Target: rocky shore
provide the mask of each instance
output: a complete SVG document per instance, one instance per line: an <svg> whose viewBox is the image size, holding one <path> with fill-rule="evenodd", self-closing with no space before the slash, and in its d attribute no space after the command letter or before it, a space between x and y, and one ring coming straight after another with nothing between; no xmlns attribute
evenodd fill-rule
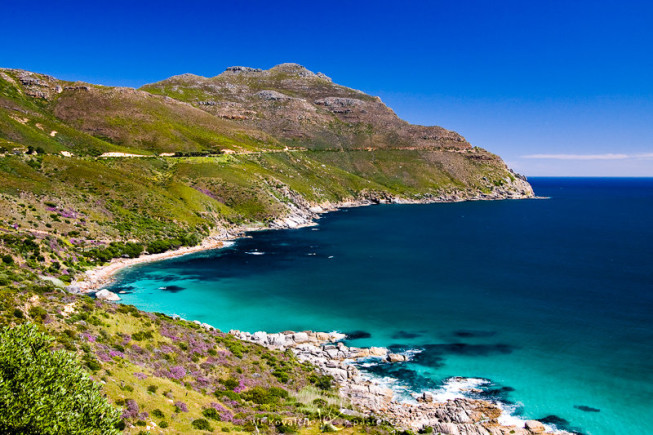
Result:
<svg viewBox="0 0 653 435"><path fill-rule="evenodd" d="M347 347L342 341L346 336L337 332L329 333L305 331L301 332L288 331L280 333L270 334L263 332L250 333L236 330L228 332L238 339L258 344L270 349L283 351L290 349L301 362L307 361L317 367L318 371L331 376L338 385L340 394L351 402L354 407L364 414L378 417L402 429L418 430L432 427L435 433L458 435L504 435L513 434L522 435L551 433L568 434L568 432L555 431L538 421L531 420L515 425L502 424L500 421L505 413L498 405L487 401L459 398L438 403L431 394L426 393L416 397L414 401L403 401L394 396L394 392L374 379L363 375L353 364L356 360L373 358L390 363L400 363L408 360L405 355L389 353L385 348L374 347L368 348Z"/></svg>
<svg viewBox="0 0 653 435"><path fill-rule="evenodd" d="M273 221L267 226L262 225L254 226L250 225L228 228L218 228L199 245L177 249L158 254L147 254L134 258L113 259L109 264L87 271L80 280L75 281L66 288L72 293L99 294L101 299L112 300L120 300L117 295L111 296L108 291L100 293L103 288L111 284L116 273L125 268L138 264L164 260L203 251L222 247L225 241L233 240L244 236L246 232L270 229L292 229L315 225L321 214L341 209L379 204L422 204L488 200L521 199L535 198L532 188L525 178L517 174L512 178L507 178L502 186L494 186L486 193L476 190L456 190L435 195L425 195L418 198L409 198L391 195L387 192L364 191L356 198L336 203L328 202L317 204L312 203L285 186L278 192L286 198L287 214Z"/></svg>

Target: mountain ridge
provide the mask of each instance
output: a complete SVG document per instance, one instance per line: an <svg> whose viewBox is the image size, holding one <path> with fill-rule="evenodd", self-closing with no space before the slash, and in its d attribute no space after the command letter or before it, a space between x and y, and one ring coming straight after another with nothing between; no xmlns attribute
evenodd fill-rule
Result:
<svg viewBox="0 0 653 435"><path fill-rule="evenodd" d="M524 178L511 171L499 157L467 142L460 134L435 126L415 126L402 120L378 98L332 82L328 77L296 64L281 64L267 70L235 66L212 78L183 74L136 89L58 80L50 76L17 69L0 69L0 231L44 247L36 254L18 251L9 241L0 245L0 253L12 256L22 272L41 273L66 281L107 257L97 253L112 242L133 242L145 247L168 240L171 248L200 240L210 234L247 226L292 226L291 222L312 220L316 215L311 209L372 202L426 202L533 197L533 191Z"/></svg>

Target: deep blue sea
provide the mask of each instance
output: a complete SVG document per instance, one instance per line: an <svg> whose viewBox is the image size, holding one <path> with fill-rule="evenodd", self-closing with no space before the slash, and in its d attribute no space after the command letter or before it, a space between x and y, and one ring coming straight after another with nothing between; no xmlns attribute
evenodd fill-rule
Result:
<svg viewBox="0 0 653 435"><path fill-rule="evenodd" d="M476 385L482 392L464 393L502 401L515 415L538 419L586 434L645 434L653 430L653 179L532 178L536 194L550 199L419 205L386 205L348 209L322 216L317 227L255 233L227 248L135 267L122 272L112 290L123 291L122 301L142 308L206 322L224 330L333 330L354 333L348 344L358 346L379 345L401 350L419 350L410 363L373 365L364 369L386 378L398 392L430 390L444 398L459 391L461 382L451 377L474 378L461 384Z"/></svg>

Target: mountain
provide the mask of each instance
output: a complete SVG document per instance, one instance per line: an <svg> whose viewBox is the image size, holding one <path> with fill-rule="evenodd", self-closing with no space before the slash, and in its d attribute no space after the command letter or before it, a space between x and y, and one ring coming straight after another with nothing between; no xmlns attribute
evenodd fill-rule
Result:
<svg viewBox="0 0 653 435"><path fill-rule="evenodd" d="M326 76L294 64L283 64L267 70L233 66L213 79L186 74L135 89L65 81L45 75L16 69L0 69L0 335L10 337L0 354L0 366L30 369L8 371L14 382L4 390L12 412L2 413L3 432L51 432L63 417L73 425L71 410L83 415L89 399L102 414L107 402L122 409L116 430L96 430L88 424L113 425L117 411L83 424L80 433L141 433L166 429L180 433L207 431L259 432L256 420L266 433L289 433L303 429L285 421L307 418L310 433L337 430L323 418L330 414L345 433L395 433L393 426L357 412L333 390L333 379L309 364L300 364L292 352L271 351L197 324L61 291L78 289L74 282L88 271L111 260L196 245L208 237L223 239L249 229L295 227L311 222L321 212L341 206L391 202L429 202L533 197L528 181L511 171L498 156L470 144L459 134L442 128L412 125L398 118L380 99L334 83ZM498 407L483 402L466 403L465 431L471 423L482 434L497 426ZM89 390L63 401L46 392L72 378ZM48 363L49 357L66 362L66 378ZM445 409L444 419L459 418L460 409ZM38 373L33 352L24 351L39 342ZM63 351L53 356L46 351L50 346ZM33 395L33 384L46 393ZM84 382L89 372L97 383Z"/></svg>
<svg viewBox="0 0 653 435"><path fill-rule="evenodd" d="M345 204L376 202L420 202L531 197L534 193L524 178L512 172L498 156L468 143L460 134L442 128L412 125L398 118L379 98L334 83L327 77L295 64L282 64L267 70L233 66L214 78L185 74L135 89L63 81L46 75L14 69L0 69L0 229L5 238L34 240L39 254L17 251L9 241L0 245L0 253L13 256L20 271L44 271L65 281L110 254L91 256L115 241L164 246L195 243L204 236L247 226L295 227L316 217L315 212Z"/></svg>

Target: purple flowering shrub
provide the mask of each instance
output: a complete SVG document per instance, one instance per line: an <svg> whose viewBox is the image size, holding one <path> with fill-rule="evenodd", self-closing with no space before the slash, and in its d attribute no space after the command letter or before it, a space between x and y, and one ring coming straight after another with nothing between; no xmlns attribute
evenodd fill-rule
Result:
<svg viewBox="0 0 653 435"><path fill-rule="evenodd" d="M127 399L125 402L125 408L123 409L122 418L125 419L130 418L134 418L138 417L139 413L139 407L135 400L131 399Z"/></svg>
<svg viewBox="0 0 653 435"><path fill-rule="evenodd" d="M168 377L172 379L179 380L185 377L186 375L186 369L182 366L178 365L170 368L168 373Z"/></svg>
<svg viewBox="0 0 653 435"><path fill-rule="evenodd" d="M188 412L188 408L186 404L185 403L180 401L176 401L174 404L176 413L177 412Z"/></svg>
<svg viewBox="0 0 653 435"><path fill-rule="evenodd" d="M266 350L261 347L238 341L231 335L192 326L182 320L172 320L165 316L139 312L119 305L95 301L88 303L92 309L129 317L136 323L129 331L151 331L151 335L135 340L133 335L111 332L97 325L87 323L86 328L79 333L79 341L89 348L107 373L100 371L97 378L110 378L106 382L116 382L115 376L108 372L119 373L113 367L131 367L129 378L121 381L126 383L121 394L133 387L133 391L145 390L150 380L156 384L156 378L173 380L179 385L203 394L206 399L201 405L206 409L209 404L221 421L239 425L249 422L261 412L274 412L286 415L297 415L298 409L281 399L271 402L252 401L256 391L270 392L272 388L297 391L309 384L309 377L311 373L297 363L292 356ZM160 392L171 401L168 409L160 408L167 415L174 410L178 413L189 413L188 418L196 418L176 386L172 391ZM124 400L123 418L146 420L151 418L152 412L147 403L141 403L141 410L133 399ZM280 371L288 373L289 381L283 384L273 373ZM100 317L100 321L113 323L114 319L105 320Z"/></svg>

